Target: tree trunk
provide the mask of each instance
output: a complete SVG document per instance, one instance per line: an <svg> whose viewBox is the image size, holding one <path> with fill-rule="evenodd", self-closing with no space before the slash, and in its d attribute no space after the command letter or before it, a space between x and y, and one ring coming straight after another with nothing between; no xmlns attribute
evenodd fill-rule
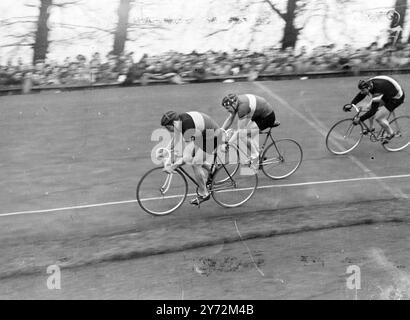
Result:
<svg viewBox="0 0 410 320"><path fill-rule="evenodd" d="M119 56L124 52L125 44L127 37L128 22L131 5L132 0L120 0L118 11L118 21L115 33L114 39L113 54Z"/></svg>
<svg viewBox="0 0 410 320"><path fill-rule="evenodd" d="M294 24L296 16L296 5L299 0L288 0L287 5L287 10L283 17L285 21L285 25L283 37L281 43L282 41L282 49L286 49L288 47L294 48L296 44L298 37L299 33L299 29L295 28Z"/></svg>
<svg viewBox="0 0 410 320"><path fill-rule="evenodd" d="M33 46L33 64L38 60L42 60L46 59L48 48L49 43L48 38L49 31L48 24L48 20L50 15L49 13L49 9L52 5L52 0L41 0L39 16L37 22L37 27L35 35L35 42Z"/></svg>

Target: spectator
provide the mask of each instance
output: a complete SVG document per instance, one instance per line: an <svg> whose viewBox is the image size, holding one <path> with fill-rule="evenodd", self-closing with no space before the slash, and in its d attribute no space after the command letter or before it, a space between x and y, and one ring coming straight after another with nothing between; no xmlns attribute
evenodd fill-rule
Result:
<svg viewBox="0 0 410 320"><path fill-rule="evenodd" d="M381 48L376 40L365 48L355 50L349 45L344 46L341 50L336 50L333 44L314 48L310 54L305 47L301 47L296 54L294 49L288 48L282 51L274 47L268 47L258 52L254 52L244 49L236 49L229 53L209 50L203 53L194 51L188 54L184 54L172 51L156 56L143 55L139 62L134 62L133 52L126 53L118 57L111 52L106 55L104 61L99 52L95 52L88 61L86 56L79 54L73 58L66 57L62 63L41 60L37 61L31 66L25 66L21 58L17 59L15 63L10 58L5 65L0 66L0 86L21 85L24 79L31 78L34 86L55 85L91 84L96 83L119 83L130 84L137 80L147 83L151 80L165 80L175 83L184 83L183 78L193 78L201 81L212 76L226 77L242 75L246 76L253 73L277 74L286 73L286 74L345 70L349 70L357 73L364 69L397 68L410 68L410 44L399 44L393 48L389 43Z"/></svg>

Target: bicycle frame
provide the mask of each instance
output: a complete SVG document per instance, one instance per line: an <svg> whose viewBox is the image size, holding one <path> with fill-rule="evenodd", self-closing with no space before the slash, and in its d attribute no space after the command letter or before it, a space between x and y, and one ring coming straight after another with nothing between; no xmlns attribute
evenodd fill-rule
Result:
<svg viewBox="0 0 410 320"><path fill-rule="evenodd" d="M370 141L375 142L381 141L383 139L382 135L385 130L382 126L380 129L377 133L376 132L370 132L369 127L365 122L361 121L360 123L363 130L363 127L367 130L370 135L369 137ZM359 115L362 111L362 109L353 104L352 105L356 111L357 112L354 118L358 117ZM387 118L388 122L393 115L393 119L396 118L395 112L393 111L391 112L390 112ZM400 128L398 126L398 124L396 124L397 128L397 131L400 131ZM352 130L353 127L352 127L348 129L351 130Z"/></svg>
<svg viewBox="0 0 410 320"><path fill-rule="evenodd" d="M262 156L263 154L263 152L268 142L269 137L270 138L275 148L279 155L279 161L282 161L283 158L280 151L277 147L275 140L271 132L273 128L272 126L268 131L259 131L259 135L266 135L265 139L259 151L259 163L262 164L270 164L275 163L278 161L273 161L263 162ZM247 156L247 153L246 153L237 146L239 151L246 156Z"/></svg>
<svg viewBox="0 0 410 320"><path fill-rule="evenodd" d="M273 137L271 132L273 128L272 126L267 132L260 132L260 136L261 135L265 134L266 136L264 143L263 142L262 146L260 150L259 159L259 160L262 165L262 161L264 165L275 163L274 161L267 161L263 162L262 155L263 155L264 147L265 149L269 136L279 156L279 161L282 161L283 159L282 155L280 151L277 147L276 143Z"/></svg>
<svg viewBox="0 0 410 320"><path fill-rule="evenodd" d="M218 157L217 152L215 149L213 152L213 162L211 165L207 183L212 180L215 169L217 162ZM182 166L175 170L179 170L182 174L184 174L198 189L199 185L197 182ZM234 186L236 186L236 184L231 175L228 171L225 166L221 160L221 165L224 169ZM167 178L165 183L163 184L168 184L168 188L169 188L170 182L172 179L172 174L170 174ZM211 192L219 189L210 189L207 191ZM161 187L161 191L162 193L162 189Z"/></svg>

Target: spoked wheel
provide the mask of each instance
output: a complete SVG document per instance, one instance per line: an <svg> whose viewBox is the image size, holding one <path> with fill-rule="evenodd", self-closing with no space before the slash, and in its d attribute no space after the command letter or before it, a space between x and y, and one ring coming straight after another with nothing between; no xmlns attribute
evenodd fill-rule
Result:
<svg viewBox="0 0 410 320"><path fill-rule="evenodd" d="M258 177L256 172L247 167L242 167L235 171L233 175L229 174L232 172L232 167L238 165L234 163L235 164L227 164L220 167L217 170L214 174L210 189L213 198L221 206L230 208L237 207L247 202L252 197L256 190L258 183Z"/></svg>
<svg viewBox="0 0 410 320"><path fill-rule="evenodd" d="M138 184L136 191L136 196L139 204L144 211L153 215L158 216L170 214L181 206L187 196L188 190L188 185L185 177L177 168L176 173L170 174L163 171L163 167L158 167L147 172L141 179Z"/></svg>
<svg viewBox="0 0 410 320"><path fill-rule="evenodd" d="M280 139L269 145L262 154L261 161L260 165L265 175L272 179L282 179L287 177L294 173L299 167L302 161L303 156L303 152L301 146L295 141L291 139Z"/></svg>
<svg viewBox="0 0 410 320"><path fill-rule="evenodd" d="M219 147L217 153L218 156L215 170L222 167L222 164L224 164L230 175L230 176L234 176L239 169L240 165L239 156L239 150L237 146L235 145L229 145L228 151L224 152L222 152ZM227 175L219 177L217 182L220 183L226 181L230 177Z"/></svg>
<svg viewBox="0 0 410 320"><path fill-rule="evenodd" d="M396 135L386 144L382 144L384 148L389 151L394 152L400 151L406 148L410 143L410 116L400 116L390 121L390 125Z"/></svg>
<svg viewBox="0 0 410 320"><path fill-rule="evenodd" d="M342 155L347 153L351 151L356 148L359 144L363 136L362 131L361 125L354 125L352 119L345 119L336 123L329 131L326 137L326 146L329 151L334 154L338 155Z"/></svg>

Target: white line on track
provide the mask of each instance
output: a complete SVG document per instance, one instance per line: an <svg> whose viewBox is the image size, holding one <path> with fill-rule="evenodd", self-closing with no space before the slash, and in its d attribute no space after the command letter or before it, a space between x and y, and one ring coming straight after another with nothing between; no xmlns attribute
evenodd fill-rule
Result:
<svg viewBox="0 0 410 320"><path fill-rule="evenodd" d="M256 189L284 188L291 187L318 185L340 183L363 181L397 179L410 178L410 174L406 174L402 175L382 176L376 176L356 178L342 179L332 180L316 181L306 182L287 184L283 184L260 186ZM36 214L47 213L54 213L64 211L83 209L99 207L132 203L138 202L135 200L126 200L124 201L110 202L94 204L82 205L49 209L28 211L12 212L0 214L0 217L20 215ZM155 198L150 198L142 199L142 201L149 201L162 199L160 196ZM180 195L173 195L165 198L171 198L180 197ZM187 196L191 196L195 194L190 194ZM240 190L246 190L246 188Z"/></svg>

